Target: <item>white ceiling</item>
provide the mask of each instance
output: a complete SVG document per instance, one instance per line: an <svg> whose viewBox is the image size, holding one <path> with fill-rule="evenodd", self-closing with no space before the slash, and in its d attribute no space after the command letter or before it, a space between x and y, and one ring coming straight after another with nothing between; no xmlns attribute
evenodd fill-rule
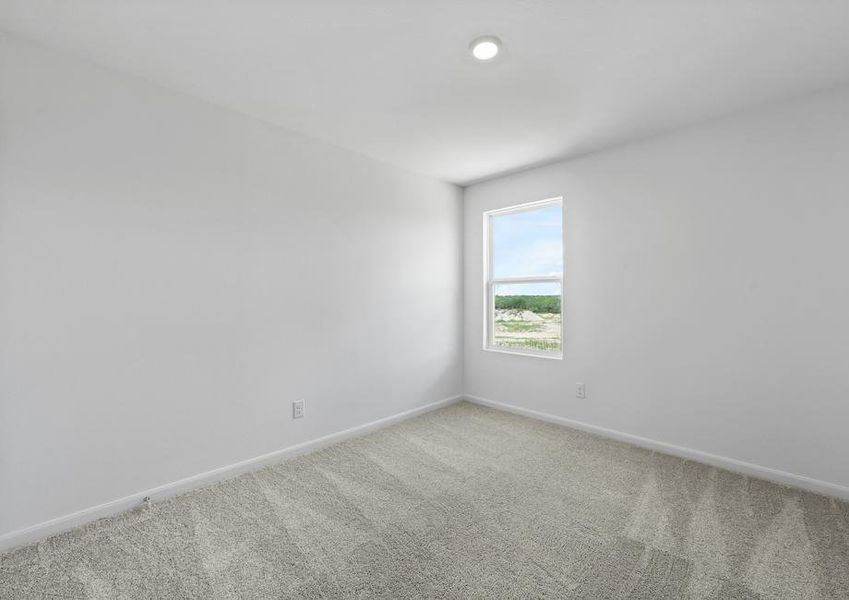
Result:
<svg viewBox="0 0 849 600"><path fill-rule="evenodd" d="M418 172L461 184L561 157L568 157L781 98L849 82L849 0L122 0L0 0L0 27L201 98ZM468 55L468 41L481 34L497 34L504 42L504 52L494 63L477 63Z"/></svg>

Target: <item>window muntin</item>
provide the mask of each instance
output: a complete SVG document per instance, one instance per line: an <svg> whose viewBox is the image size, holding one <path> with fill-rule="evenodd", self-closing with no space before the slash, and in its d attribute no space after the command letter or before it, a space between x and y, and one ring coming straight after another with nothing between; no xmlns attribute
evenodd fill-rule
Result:
<svg viewBox="0 0 849 600"><path fill-rule="evenodd" d="M485 349L553 358L562 358L563 321L562 317L563 235L562 201L558 198L484 213L485 240Z"/></svg>

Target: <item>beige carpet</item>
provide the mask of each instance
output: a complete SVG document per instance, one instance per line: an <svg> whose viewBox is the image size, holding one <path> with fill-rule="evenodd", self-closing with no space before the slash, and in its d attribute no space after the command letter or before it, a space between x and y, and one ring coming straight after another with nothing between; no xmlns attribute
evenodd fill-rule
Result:
<svg viewBox="0 0 849 600"><path fill-rule="evenodd" d="M599 598L717 598L849 598L849 505L836 501L501 412L461 403L361 438L135 512L108 519L0 557L0 598L20 600L34 598L264 598Z"/></svg>

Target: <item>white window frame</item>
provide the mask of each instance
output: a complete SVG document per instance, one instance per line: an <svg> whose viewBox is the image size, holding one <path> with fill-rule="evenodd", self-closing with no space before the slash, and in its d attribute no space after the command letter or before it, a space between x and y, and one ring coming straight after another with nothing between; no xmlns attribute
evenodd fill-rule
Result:
<svg viewBox="0 0 849 600"><path fill-rule="evenodd" d="M540 209L550 206L560 206L563 217L562 231L565 238L565 214L562 197L556 197L483 212L483 233L484 279L483 283L484 295L483 350L508 354L562 360L565 343L565 314L563 272L557 275L499 278L493 276L492 219L497 216ZM495 308L494 304L494 289L497 284L550 283L559 282L561 314L561 350L548 352L530 349L506 348L494 345L493 341ZM565 249L565 239L561 241Z"/></svg>

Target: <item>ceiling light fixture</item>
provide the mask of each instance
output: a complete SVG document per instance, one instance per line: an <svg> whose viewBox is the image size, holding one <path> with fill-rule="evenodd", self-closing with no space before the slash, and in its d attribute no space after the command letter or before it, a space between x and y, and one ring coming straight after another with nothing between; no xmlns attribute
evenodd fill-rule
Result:
<svg viewBox="0 0 849 600"><path fill-rule="evenodd" d="M470 46L471 52L474 57L481 61L488 61L494 58L499 53L501 45L501 40L494 36L483 36L473 40Z"/></svg>

